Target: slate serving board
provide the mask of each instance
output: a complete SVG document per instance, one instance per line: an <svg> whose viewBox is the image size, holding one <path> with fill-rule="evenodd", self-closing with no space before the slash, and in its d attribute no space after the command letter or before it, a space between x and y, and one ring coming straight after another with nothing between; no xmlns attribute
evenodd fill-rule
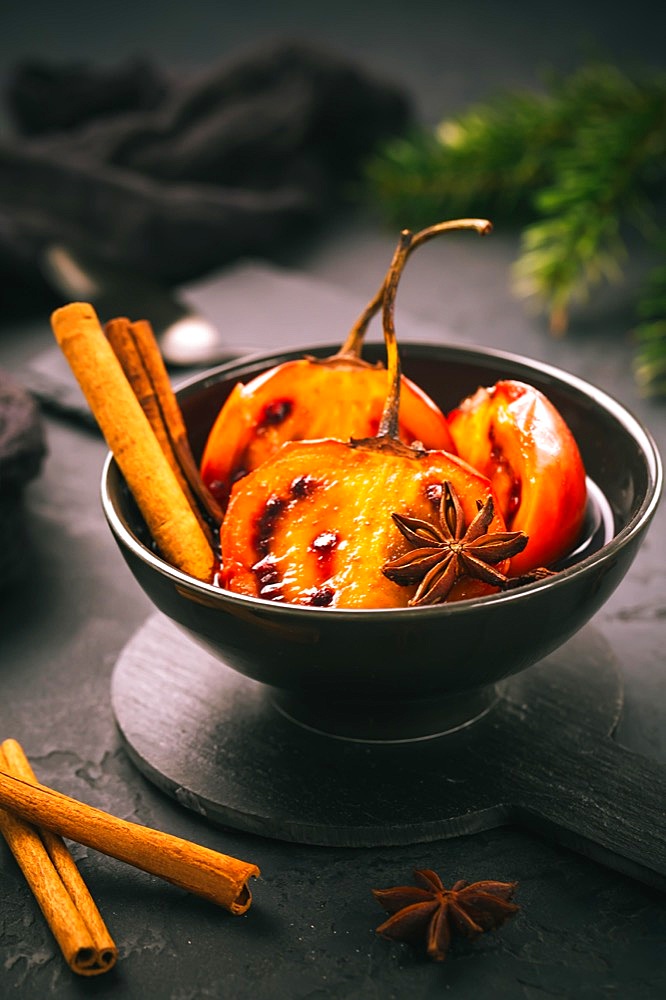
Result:
<svg viewBox="0 0 666 1000"><path fill-rule="evenodd" d="M129 756L144 775L184 805L217 823L260 835L305 844L358 847L404 845L473 833L505 824L524 825L639 880L666 890L666 768L618 745L612 738L622 709L622 684L608 645L591 625L538 665L499 685L494 705L474 723L438 737L401 742L368 742L337 738L295 724L276 709L270 690L236 673L203 650L160 613L152 615L127 643L114 668L111 704Z"/></svg>

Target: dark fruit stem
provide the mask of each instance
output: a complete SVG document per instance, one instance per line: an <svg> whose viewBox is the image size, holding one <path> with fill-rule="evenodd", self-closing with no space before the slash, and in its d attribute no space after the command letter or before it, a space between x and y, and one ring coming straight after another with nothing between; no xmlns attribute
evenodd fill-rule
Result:
<svg viewBox="0 0 666 1000"><path fill-rule="evenodd" d="M379 438L399 439L399 412L401 381L401 366L394 321L396 292L399 280L414 240L414 235L408 230L403 230L385 281L383 299L383 327L387 358L388 391L377 434Z"/></svg>
<svg viewBox="0 0 666 1000"><path fill-rule="evenodd" d="M346 340L338 352L338 356L345 357L352 356L359 357L366 332L370 322L380 309L383 303L388 281L388 274L375 295L370 301L351 329ZM486 235L492 231L492 225L488 220L469 218L464 218L435 224L420 231L412 236L411 244L406 254L405 261L415 248L444 232L455 230L471 229L482 235Z"/></svg>

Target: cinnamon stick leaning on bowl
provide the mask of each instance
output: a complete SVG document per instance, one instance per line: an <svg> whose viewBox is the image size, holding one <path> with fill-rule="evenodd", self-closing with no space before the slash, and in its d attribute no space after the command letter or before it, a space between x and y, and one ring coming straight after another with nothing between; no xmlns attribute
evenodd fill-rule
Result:
<svg viewBox="0 0 666 1000"><path fill-rule="evenodd" d="M104 331L143 410L194 512L212 544L211 524L218 529L224 512L203 482L191 449L181 410L170 382L169 376L150 322L144 319L132 321L126 317L116 317L105 324Z"/></svg>
<svg viewBox="0 0 666 1000"><path fill-rule="evenodd" d="M74 302L58 309L51 315L51 325L57 341L86 398L109 447L145 520L151 535L164 558L182 571L202 581L210 582L214 573L215 557L210 540L193 510L117 357L103 330L94 308L88 303Z"/></svg>

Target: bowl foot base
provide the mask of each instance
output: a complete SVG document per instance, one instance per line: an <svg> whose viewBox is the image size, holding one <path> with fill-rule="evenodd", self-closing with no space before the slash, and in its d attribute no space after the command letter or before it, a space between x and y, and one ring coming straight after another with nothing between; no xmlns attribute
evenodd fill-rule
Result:
<svg viewBox="0 0 666 1000"><path fill-rule="evenodd" d="M322 698L309 700L284 692L274 692L272 700L276 709L292 722L313 732L338 739L366 743L400 743L440 737L475 723L489 711L500 697L494 684L484 688L437 697L396 701L356 701L350 704Z"/></svg>

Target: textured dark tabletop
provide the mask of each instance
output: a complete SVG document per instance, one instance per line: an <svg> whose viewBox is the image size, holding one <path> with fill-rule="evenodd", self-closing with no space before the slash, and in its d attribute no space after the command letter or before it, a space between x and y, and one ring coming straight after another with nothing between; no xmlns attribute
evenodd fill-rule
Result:
<svg viewBox="0 0 666 1000"><path fill-rule="evenodd" d="M68 971L7 847L0 843L0 996L22 998L102 996L180 1000L239 997L265 1000L425 998L448 995L464 998L656 998L666 993L666 900L662 894L527 831L503 828L459 838L407 847L356 849L302 847L214 827L159 792L135 770L122 748L110 706L110 678L119 653L151 612L151 605L130 576L104 522L97 493L105 447L99 435L73 423L47 416L48 460L26 495L31 572L24 582L0 596L0 736L20 739L42 781L113 814L171 832L257 863L262 870L250 912L240 919L84 847L73 851L120 948L117 969L98 980L79 980ZM294 34L330 43L407 86L426 120L433 120L505 86L535 83L544 69L570 69L590 50L634 64L663 65L663 17L650 2L619 6L591 3L337 4L281 3L134 5L132 19L115 5L38 4L27 1L5 16L0 37L0 71L25 55L112 60L145 51L178 72L202 67L255 38ZM637 250L629 266L627 284L599 294L569 337L556 341L510 294L507 275L518 248L518 234L498 227L490 239L433 243L406 274L399 293L403 337L500 347L554 364L602 387L643 420L666 452L666 415L662 404L640 399L631 375L631 289L645 262ZM230 333L255 347L337 341L375 288L392 252L396 234L359 210L329 223L323 230L286 249L277 267L258 264L210 276L184 293ZM591 624L608 645L625 681L625 705L615 738L630 749L666 766L666 592L663 554L666 508L663 504L628 576ZM368 890L409 881L413 867L435 867L446 880L496 878L519 881L520 914L497 934L456 946L444 966L432 965L406 947L387 944L373 933L383 915ZM40 299L20 313L0 319L0 364L21 378L52 345L47 318L52 301ZM279 332L267 342L268 320Z"/></svg>

